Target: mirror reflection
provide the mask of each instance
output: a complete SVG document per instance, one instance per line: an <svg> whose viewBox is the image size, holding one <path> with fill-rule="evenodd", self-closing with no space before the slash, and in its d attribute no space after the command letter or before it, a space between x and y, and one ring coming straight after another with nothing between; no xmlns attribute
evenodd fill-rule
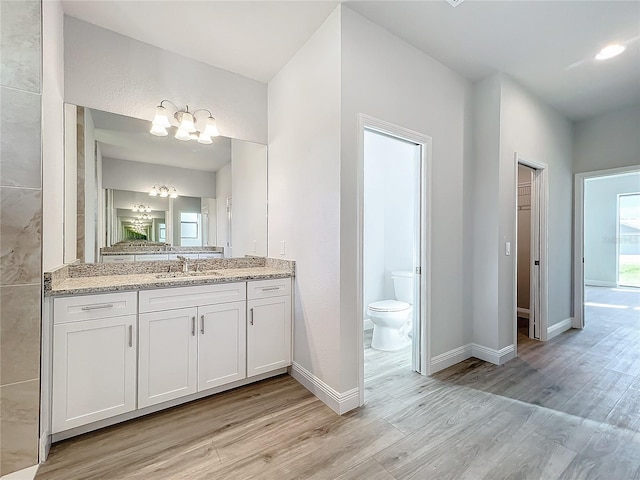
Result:
<svg viewBox="0 0 640 480"><path fill-rule="evenodd" d="M222 137L215 137L212 144L176 140L173 136L159 137L148 133L152 122L67 104L65 110L65 263L77 259L83 262L151 260L167 260L184 253L205 258L267 255L267 153L264 145Z"/></svg>

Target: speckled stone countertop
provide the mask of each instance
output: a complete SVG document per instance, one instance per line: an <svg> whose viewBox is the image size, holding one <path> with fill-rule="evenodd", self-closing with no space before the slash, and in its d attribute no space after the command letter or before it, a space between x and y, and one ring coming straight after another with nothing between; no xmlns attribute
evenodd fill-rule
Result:
<svg viewBox="0 0 640 480"><path fill-rule="evenodd" d="M101 255L112 255L157 254L159 255L189 253L224 253L224 247L213 247L209 246L201 247L176 247L154 246L114 246L112 247L104 247L100 249Z"/></svg>
<svg viewBox="0 0 640 480"><path fill-rule="evenodd" d="M135 262L124 264L83 264L69 265L45 274L44 290L45 296L63 296L174 287L190 286L292 277L295 273L295 262L261 257L247 257L234 259L209 259L190 262L190 271L194 271L197 264L199 272L191 276L186 276L181 272L181 261Z"/></svg>

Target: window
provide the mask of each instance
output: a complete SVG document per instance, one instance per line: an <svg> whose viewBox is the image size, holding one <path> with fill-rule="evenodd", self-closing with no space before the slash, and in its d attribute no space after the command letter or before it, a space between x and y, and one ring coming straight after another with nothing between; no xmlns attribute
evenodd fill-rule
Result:
<svg viewBox="0 0 640 480"><path fill-rule="evenodd" d="M640 193L631 194L619 195L618 210L619 215L618 222L619 246L618 251L619 255L618 264L618 285L640 287Z"/></svg>

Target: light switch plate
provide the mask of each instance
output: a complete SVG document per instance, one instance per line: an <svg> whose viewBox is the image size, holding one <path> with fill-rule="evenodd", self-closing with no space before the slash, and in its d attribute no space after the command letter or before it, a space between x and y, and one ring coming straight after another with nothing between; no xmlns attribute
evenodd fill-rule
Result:
<svg viewBox="0 0 640 480"><path fill-rule="evenodd" d="M281 255L285 255L285 242L283 239L280 243L280 253Z"/></svg>

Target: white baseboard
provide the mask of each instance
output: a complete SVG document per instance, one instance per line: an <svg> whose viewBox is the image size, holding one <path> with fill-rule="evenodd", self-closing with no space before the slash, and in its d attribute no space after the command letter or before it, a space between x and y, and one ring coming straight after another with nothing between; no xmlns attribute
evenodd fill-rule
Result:
<svg viewBox="0 0 640 480"><path fill-rule="evenodd" d="M355 388L343 393L338 392L296 362L293 362L290 371L290 375L319 399L337 413L341 415L359 406L359 389Z"/></svg>
<svg viewBox="0 0 640 480"><path fill-rule="evenodd" d="M573 321L573 317L571 317L566 319L547 328L547 340L549 340L572 328Z"/></svg>
<svg viewBox="0 0 640 480"><path fill-rule="evenodd" d="M471 344L472 356L479 359L498 365L502 365L515 357L515 346L512 344L499 350L492 349L478 344Z"/></svg>
<svg viewBox="0 0 640 480"><path fill-rule="evenodd" d="M530 315L530 311L529 309L519 308L518 306L517 311L518 318L519 317L526 318L528 319Z"/></svg>
<svg viewBox="0 0 640 480"><path fill-rule="evenodd" d="M370 318L366 318L364 321L364 330L370 330L374 328L374 325Z"/></svg>
<svg viewBox="0 0 640 480"><path fill-rule="evenodd" d="M32 480L35 478L39 465L35 465L0 477L0 480Z"/></svg>
<svg viewBox="0 0 640 480"><path fill-rule="evenodd" d="M439 355L432 357L430 361L430 373L432 374L447 368L467 359L472 356L471 344L467 344Z"/></svg>
<svg viewBox="0 0 640 480"><path fill-rule="evenodd" d="M616 282L610 282L597 280L593 280L585 279L585 285L588 286L610 287L614 288L618 286Z"/></svg>

